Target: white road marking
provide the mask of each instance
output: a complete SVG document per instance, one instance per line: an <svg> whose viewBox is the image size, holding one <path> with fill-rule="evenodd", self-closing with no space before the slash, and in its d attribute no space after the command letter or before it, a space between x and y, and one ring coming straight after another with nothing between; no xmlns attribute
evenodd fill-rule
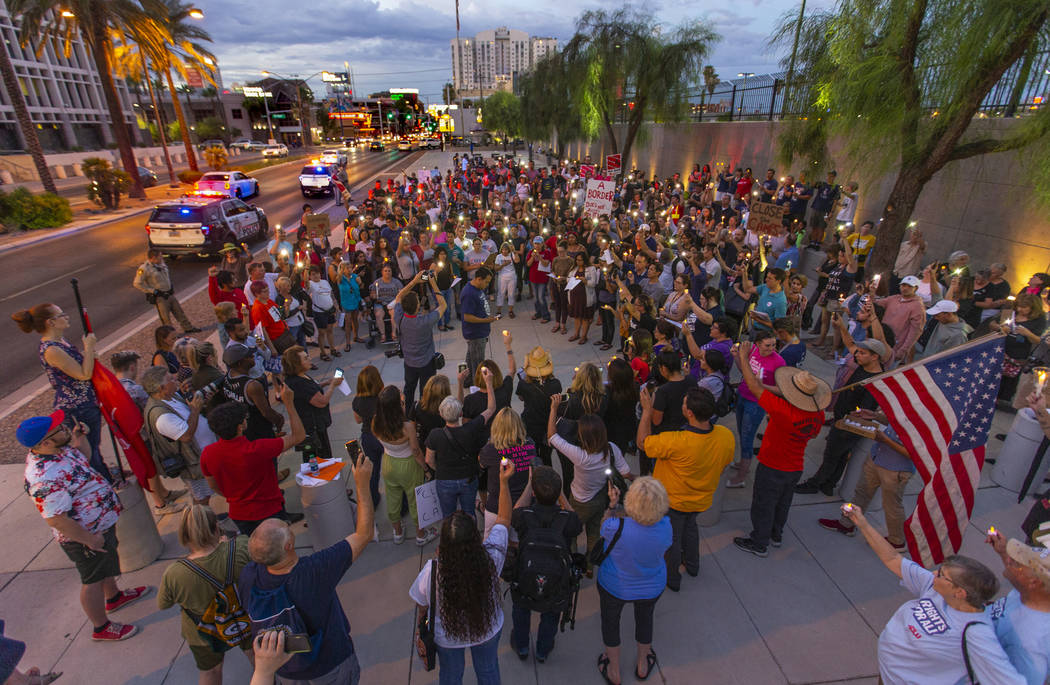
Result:
<svg viewBox="0 0 1050 685"><path fill-rule="evenodd" d="M89 264L74 270L48 280L18 292L12 294L0 299L0 302L4 302L13 299L54 282L88 269L94 266L94 264Z"/></svg>

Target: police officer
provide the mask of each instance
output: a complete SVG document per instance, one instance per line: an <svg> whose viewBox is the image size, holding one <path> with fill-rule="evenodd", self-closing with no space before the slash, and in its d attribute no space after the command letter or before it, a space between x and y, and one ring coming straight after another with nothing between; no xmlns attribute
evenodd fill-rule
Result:
<svg viewBox="0 0 1050 685"><path fill-rule="evenodd" d="M169 269L164 260L159 250L149 248L146 261L138 268L133 281L133 286L145 294L147 302L156 306L161 323L165 325L172 325L172 315L176 318L186 334L202 331L191 323L173 294L173 288Z"/></svg>

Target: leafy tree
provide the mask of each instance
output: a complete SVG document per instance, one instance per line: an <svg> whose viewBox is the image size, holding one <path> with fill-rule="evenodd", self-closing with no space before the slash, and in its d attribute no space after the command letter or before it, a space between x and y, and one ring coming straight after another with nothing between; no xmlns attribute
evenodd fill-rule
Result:
<svg viewBox="0 0 1050 685"><path fill-rule="evenodd" d="M224 147L216 146L209 146L203 150L203 154L207 163L211 166L213 170L221 170L226 166L228 159L228 153Z"/></svg>
<svg viewBox="0 0 1050 685"><path fill-rule="evenodd" d="M132 146L131 134L125 121L122 105L116 90L113 74L112 43L109 30L121 27L143 16L142 7L131 0L8 0L7 7L12 16L21 15L19 39L24 48L31 40L43 36L53 35L63 47L66 54L70 54L75 36L79 34L91 53L100 82L111 122L113 135L120 153L122 165L130 178L130 196L144 199L145 193L137 173L137 164ZM36 40L36 48L39 54L50 42L45 40Z"/></svg>
<svg viewBox="0 0 1050 685"><path fill-rule="evenodd" d="M456 100L456 89L452 83L445 83L442 89L442 99L445 105L453 104Z"/></svg>
<svg viewBox="0 0 1050 685"><path fill-rule="evenodd" d="M130 175L123 171L112 168L107 160L100 158L93 157L84 159L82 163L82 169L89 182L87 192L89 200L109 211L119 208L120 195L128 190L132 182ZM138 176L136 167L135 177Z"/></svg>
<svg viewBox="0 0 1050 685"><path fill-rule="evenodd" d="M863 159L865 167L875 172L897 168L897 178L883 208L879 239L869 259L872 273L891 268L910 218L926 183L940 170L952 162L985 154L1029 147L1037 168L1038 187L1050 198L1050 108L1044 107L1019 120L1001 136L974 123L983 102L1008 69L1032 52L1050 50L1050 4L1043 0L971 0L965 3L948 0L840 0L833 9L812 13L802 21L794 69L806 79L795 83L790 94L802 113L779 138L779 153L784 163L800 160L817 168L829 162L828 139L841 138L851 159ZM794 12L782 20L773 36L773 43L792 44L800 22Z"/></svg>
<svg viewBox="0 0 1050 685"><path fill-rule="evenodd" d="M584 137L579 110L573 105L572 94L576 84L561 53L553 53L540 60L529 72L519 78L519 85L522 113L522 133L528 140L535 141L557 139L557 157L564 158L564 141Z"/></svg>
<svg viewBox="0 0 1050 685"><path fill-rule="evenodd" d="M522 109L519 97L511 93L503 91L498 91L486 98L483 113L485 127L498 133L503 141L504 151L507 147L507 138L521 135L522 127Z"/></svg>
<svg viewBox="0 0 1050 685"><path fill-rule="evenodd" d="M196 131L197 135L200 140L217 139L225 139L226 135L225 127L222 121L217 117L207 117L197 122L196 127Z"/></svg>
<svg viewBox="0 0 1050 685"><path fill-rule="evenodd" d="M650 15L626 6L616 11L594 10L585 12L577 21L576 33L565 46L564 58L577 86L572 90L574 104L580 112L583 131L591 140L604 132L614 151L623 154L625 166L629 165L631 149L644 121L678 121L685 117L689 94L702 70L702 62L719 36L701 21L685 23L666 34ZM626 112L627 130L621 141L612 127L624 102L629 103Z"/></svg>

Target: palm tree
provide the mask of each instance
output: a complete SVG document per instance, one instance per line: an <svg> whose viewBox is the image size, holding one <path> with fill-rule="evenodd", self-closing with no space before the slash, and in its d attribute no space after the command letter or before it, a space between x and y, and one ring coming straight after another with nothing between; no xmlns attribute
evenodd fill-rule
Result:
<svg viewBox="0 0 1050 685"><path fill-rule="evenodd" d="M224 127L229 131L229 124L226 117L225 109L222 105L217 87L213 86L208 87L203 89L201 93L202 97L210 100L213 104L214 111L218 112L219 118L221 118Z"/></svg>
<svg viewBox="0 0 1050 685"><path fill-rule="evenodd" d="M7 50L0 48L0 78L2 78L5 90L13 107L18 124L22 132L27 150L30 154L44 188L48 192L57 194L57 190L41 146L36 130L29 113L11 61Z"/></svg>
<svg viewBox="0 0 1050 685"><path fill-rule="evenodd" d="M120 154L122 165L130 177L129 197L144 198L145 194L138 173L130 133L126 124L112 72L112 44L109 30L127 25L143 15L143 8L131 0L7 0L7 7L13 16L21 15L20 43L25 47L32 36L41 36L47 33L55 33L65 47L66 55L71 53L74 38L78 33L90 51L98 74L109 113L113 132ZM37 51L42 51L45 42L38 40Z"/></svg>

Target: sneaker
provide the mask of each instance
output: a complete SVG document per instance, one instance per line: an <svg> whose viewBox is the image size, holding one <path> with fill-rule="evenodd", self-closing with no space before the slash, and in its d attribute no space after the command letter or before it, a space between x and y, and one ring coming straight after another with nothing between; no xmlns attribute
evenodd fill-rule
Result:
<svg viewBox="0 0 1050 685"><path fill-rule="evenodd" d="M834 496L835 484L827 484L819 487L819 491L824 495L829 497Z"/></svg>
<svg viewBox="0 0 1050 685"><path fill-rule="evenodd" d="M426 535L422 538L416 536L416 542L417 546L422 547L424 546L438 537L438 533L432 529L426 529Z"/></svg>
<svg viewBox="0 0 1050 685"><path fill-rule="evenodd" d="M781 538L775 538L771 537L770 543L772 547L778 548L782 547L783 542Z"/></svg>
<svg viewBox="0 0 1050 685"><path fill-rule="evenodd" d="M180 502L169 501L161 506L153 505L153 512L155 516L161 516L180 512L186 507L186 503Z"/></svg>
<svg viewBox="0 0 1050 685"><path fill-rule="evenodd" d="M400 533L394 532L393 537L393 543L398 546L404 542L404 532Z"/></svg>
<svg viewBox="0 0 1050 685"><path fill-rule="evenodd" d="M140 586L135 588L122 590L115 601L111 601L107 600L105 605L107 613L116 611L140 599L148 594L151 588L148 586Z"/></svg>
<svg viewBox="0 0 1050 685"><path fill-rule="evenodd" d="M793 491L797 494L816 494L820 489L811 479L803 482L796 484Z"/></svg>
<svg viewBox="0 0 1050 685"><path fill-rule="evenodd" d="M189 491L186 489L178 489L176 490L169 490L167 495L164 500L167 502L173 502L181 497Z"/></svg>
<svg viewBox="0 0 1050 685"><path fill-rule="evenodd" d="M902 543L898 544L893 542L887 537L885 537L886 541L899 553L903 553L907 551L906 544Z"/></svg>
<svg viewBox="0 0 1050 685"><path fill-rule="evenodd" d="M511 643L515 653L520 660L524 661L528 658L529 654L529 646L526 642L525 646L513 647L513 639Z"/></svg>
<svg viewBox="0 0 1050 685"><path fill-rule="evenodd" d="M735 489L743 489L746 485L746 477L741 479L731 479L726 481L725 486L726 488Z"/></svg>
<svg viewBox="0 0 1050 685"><path fill-rule="evenodd" d="M847 526L843 524L837 519L823 518L818 519L818 524L825 529L843 534L850 537L854 536L856 532L855 526Z"/></svg>
<svg viewBox="0 0 1050 685"><path fill-rule="evenodd" d="M110 621L102 631L93 631L91 639L95 641L122 641L136 634L138 630L136 626L129 624L122 624Z"/></svg>
<svg viewBox="0 0 1050 685"><path fill-rule="evenodd" d="M551 650L545 654L536 653L535 658L538 663L545 663L550 654L550 651L553 651L553 645Z"/></svg>
<svg viewBox="0 0 1050 685"><path fill-rule="evenodd" d="M732 542L742 550L763 558L768 556L768 552L765 548L759 547L755 544L751 538L747 537L735 537Z"/></svg>

